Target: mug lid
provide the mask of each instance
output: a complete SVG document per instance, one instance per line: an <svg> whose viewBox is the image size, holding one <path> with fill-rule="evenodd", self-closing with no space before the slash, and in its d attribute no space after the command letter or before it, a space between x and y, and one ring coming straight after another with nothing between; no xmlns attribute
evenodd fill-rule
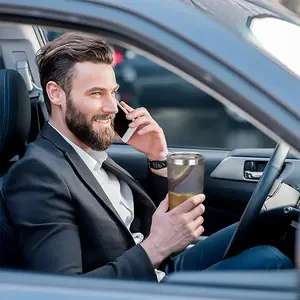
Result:
<svg viewBox="0 0 300 300"><path fill-rule="evenodd" d="M168 164L181 165L197 165L202 164L205 162L205 158L204 155L198 152L172 152L174 153L169 153L167 158Z"/></svg>

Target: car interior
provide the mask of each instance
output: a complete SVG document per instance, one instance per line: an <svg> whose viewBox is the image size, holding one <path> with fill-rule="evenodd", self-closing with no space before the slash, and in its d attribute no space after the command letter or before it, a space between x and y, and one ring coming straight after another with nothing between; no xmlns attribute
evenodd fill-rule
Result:
<svg viewBox="0 0 300 300"><path fill-rule="evenodd" d="M39 77L37 67L35 63L35 54L41 45L46 42L46 35L42 28L26 25L0 23L0 62L1 66L0 75L0 110L2 123L0 129L0 245L0 268L22 269L22 256L19 250L9 216L6 211L5 202L1 193L1 188L5 181L5 175L13 163L22 157L27 143L34 141L41 127L48 120L48 116L39 82ZM201 151L205 157L205 181L204 192L206 196L206 209L204 217L205 237L219 230L240 220L261 176L273 154L274 149L270 148L249 147L237 149L233 148L208 148L197 145L193 146L187 146L179 141L176 145L170 145L169 151ZM298 225L300 202L300 161L291 153L286 153L287 157L281 168L280 174L264 201L260 216L253 229L248 235L243 247L249 247L253 245L251 236L262 232L260 242L265 243L271 242L291 258L295 263L295 231ZM124 144L118 143L109 148L108 154L119 164L144 185L147 185L147 162L145 156ZM160 113L167 114L175 113L173 108L166 108ZM191 132L195 139L201 139L196 132ZM207 127L208 134L213 134L213 128ZM167 137L176 134L167 132ZM274 226L279 229L274 232ZM247 131L241 133L247 135Z"/></svg>

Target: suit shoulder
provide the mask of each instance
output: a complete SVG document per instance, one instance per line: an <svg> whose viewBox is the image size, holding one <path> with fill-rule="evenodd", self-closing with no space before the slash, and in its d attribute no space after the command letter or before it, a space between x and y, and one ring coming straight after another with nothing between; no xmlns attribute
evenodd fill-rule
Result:
<svg viewBox="0 0 300 300"><path fill-rule="evenodd" d="M16 161L10 169L9 173L19 172L23 169L30 171L34 170L38 168L48 169L50 170L55 168L55 162L59 160L64 159L63 154L49 142L45 141L36 141L27 145L25 154L20 160Z"/></svg>
<svg viewBox="0 0 300 300"><path fill-rule="evenodd" d="M70 198L70 192L65 180L61 175L57 165L59 165L59 161L55 160L56 155L59 155L59 150L56 154L51 153L51 151L44 147L42 147L37 143L31 143L28 147L24 156L12 166L5 177L3 185L3 194L7 204L24 203L27 201L37 204L46 203L54 195L58 197Z"/></svg>
<svg viewBox="0 0 300 300"><path fill-rule="evenodd" d="M5 186L15 185L17 181L21 186L21 184L26 185L36 184L46 180L49 182L59 182L65 185L65 183L60 174L60 170L64 167L63 165L66 161L62 152L57 149L49 143L45 145L37 142L34 142L28 145L24 156L19 160L15 162L8 172L5 179Z"/></svg>

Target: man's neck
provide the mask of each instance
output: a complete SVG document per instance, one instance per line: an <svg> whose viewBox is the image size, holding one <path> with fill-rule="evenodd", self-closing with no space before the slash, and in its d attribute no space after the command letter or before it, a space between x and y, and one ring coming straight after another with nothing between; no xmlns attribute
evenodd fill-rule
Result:
<svg viewBox="0 0 300 300"><path fill-rule="evenodd" d="M48 123L49 121L49 124L63 135L72 142L86 152L89 152L90 148L88 147L83 143L68 129L66 125L59 124L61 123L59 122L55 122L50 116Z"/></svg>

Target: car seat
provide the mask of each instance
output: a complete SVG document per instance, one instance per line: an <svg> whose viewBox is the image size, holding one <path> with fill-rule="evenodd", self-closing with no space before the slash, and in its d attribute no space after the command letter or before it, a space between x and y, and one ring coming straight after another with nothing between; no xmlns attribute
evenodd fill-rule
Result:
<svg viewBox="0 0 300 300"><path fill-rule="evenodd" d="M5 69L0 71L0 268L22 268L22 256L18 246L17 241L11 221L6 209L5 201L3 197L3 188L7 172L13 163L24 155L27 140L31 124L31 109L29 95L26 85L22 77L17 71Z"/></svg>

